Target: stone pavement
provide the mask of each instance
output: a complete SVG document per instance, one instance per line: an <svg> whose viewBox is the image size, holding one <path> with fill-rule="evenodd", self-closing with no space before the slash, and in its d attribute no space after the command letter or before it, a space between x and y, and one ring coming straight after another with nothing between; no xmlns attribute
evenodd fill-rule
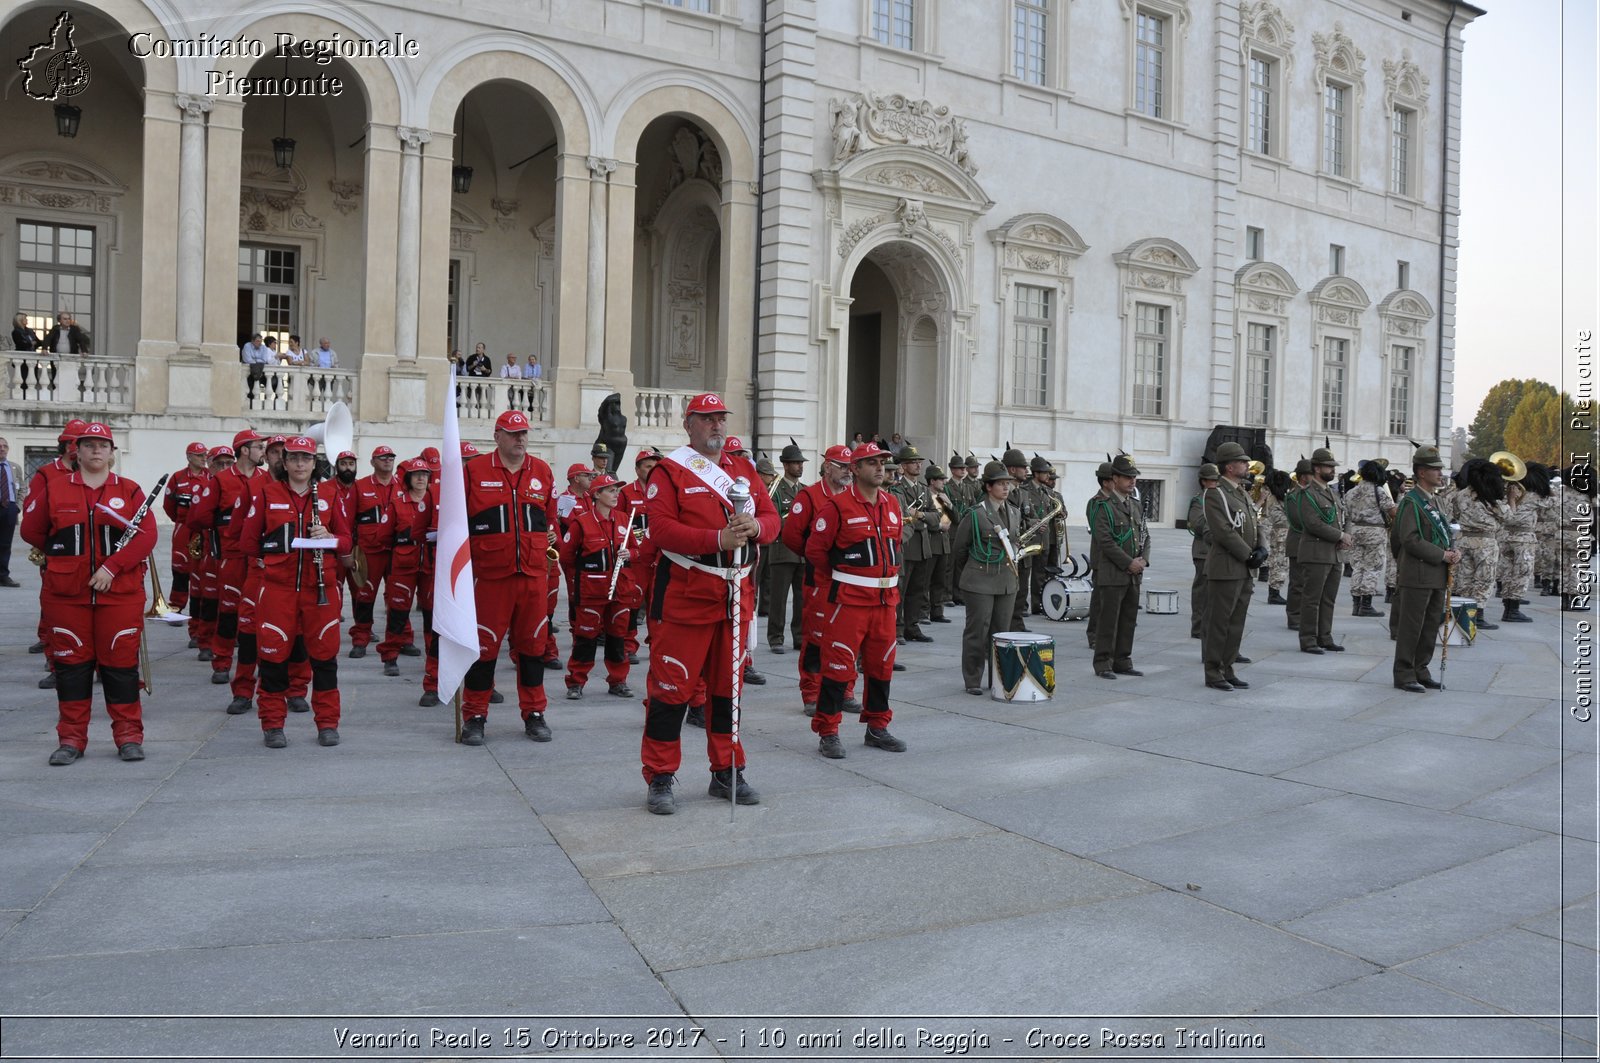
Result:
<svg viewBox="0 0 1600 1063"><path fill-rule="evenodd" d="M1187 623L1187 537L1159 531L1149 586L1182 590L1180 615L1141 615L1135 660L1146 676L1107 682L1092 676L1081 624L1033 624L1057 638L1058 693L1049 703L1006 703L964 694L957 665L960 623L928 626L935 643L902 648L893 701L904 755L865 748L848 722L845 761L821 760L791 682L797 656L756 651L770 684L749 691L743 725L760 806L736 809L708 798L699 733L690 731L675 817L648 816L638 766L641 704L607 697L599 677L581 702L551 701L552 744L525 741L511 704L491 710L486 748L454 746L448 707L418 709L421 661L402 657L402 678L383 679L376 656L341 663L344 745L317 747L310 717L290 715L288 750L265 750L255 716L231 717L179 630L150 625L156 692L146 701L147 761L118 762L98 699L86 760L52 769L54 693L35 689L36 571L16 557L22 589L0 591L0 825L6 853L0 886L0 1056L439 1059L528 1057L944 1058L961 1048L992 1058L1158 1057L1499 1058L1596 1054L1596 734L1564 712L1561 681L1578 619L1536 599L1533 625L1506 625L1451 653L1445 694L1394 691L1385 621L1336 617L1346 654L1306 657L1258 587L1246 640L1248 692L1207 690Z"/></svg>

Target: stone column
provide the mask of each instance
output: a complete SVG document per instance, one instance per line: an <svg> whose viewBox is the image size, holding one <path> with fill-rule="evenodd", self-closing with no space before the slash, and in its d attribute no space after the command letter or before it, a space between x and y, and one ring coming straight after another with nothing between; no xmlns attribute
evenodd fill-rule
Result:
<svg viewBox="0 0 1600 1063"><path fill-rule="evenodd" d="M580 423L582 395L580 385L585 376L585 355L588 347L588 293L586 283L590 248L588 234L591 192L587 155L562 153L556 160L556 203L555 270L558 301L552 355L546 367L546 378L553 390L552 422L556 428L574 428Z"/></svg>
<svg viewBox="0 0 1600 1063"><path fill-rule="evenodd" d="M244 375L240 367L237 337L237 285L224 279L237 277L242 149L243 102L214 96L205 138L205 175L204 274L216 282L202 286L202 353L211 364L209 409L220 416L239 416L244 406Z"/></svg>
<svg viewBox="0 0 1600 1063"><path fill-rule="evenodd" d="M719 309L718 349L721 354L725 396L731 397L746 411L757 410L752 378L752 329L756 248L758 220L756 208L758 189L754 181L729 180L724 183L719 221L721 228L720 258L721 292L722 305ZM762 425L747 417L745 442L752 445L762 437L762 429L770 429L771 415L763 409Z"/></svg>
<svg viewBox="0 0 1600 1063"><path fill-rule="evenodd" d="M159 415L169 406L168 364L177 348L174 317L175 293L171 243L155 235L172 232L177 226L177 166L178 122L171 94L147 89L143 103L140 227L144 237L139 241L137 267L144 282L139 285L138 340L136 351L95 348L98 355L127 357L133 370L132 399L136 412ZM191 406L203 406L210 393L204 390Z"/></svg>
<svg viewBox="0 0 1600 1063"><path fill-rule="evenodd" d="M399 263L397 245L402 145L394 126L374 123L367 126L365 169L363 181L363 207L365 250L360 375L355 415L358 421L380 422L389 419L389 371L395 364Z"/></svg>
<svg viewBox="0 0 1600 1063"><path fill-rule="evenodd" d="M180 94L174 99L181 113L181 132L179 156L176 318L176 333L181 357L195 359L200 357L204 300L205 251L206 139L205 119L212 109L212 102L208 97Z"/></svg>
<svg viewBox="0 0 1600 1063"><path fill-rule="evenodd" d="M395 353L397 362L415 362L417 355L417 321L420 272L421 187L423 146L432 140L431 131L397 126L396 131L401 143L400 200L396 238Z"/></svg>
<svg viewBox="0 0 1600 1063"><path fill-rule="evenodd" d="M617 161L591 156L586 160L591 176L590 185L586 314L585 383L603 380L605 365L606 283L607 179L617 168Z"/></svg>
<svg viewBox="0 0 1600 1063"><path fill-rule="evenodd" d="M630 412L632 384L634 260L636 232L636 185L637 163L618 162L607 183L606 284L604 355L604 371L614 390L622 391Z"/></svg>

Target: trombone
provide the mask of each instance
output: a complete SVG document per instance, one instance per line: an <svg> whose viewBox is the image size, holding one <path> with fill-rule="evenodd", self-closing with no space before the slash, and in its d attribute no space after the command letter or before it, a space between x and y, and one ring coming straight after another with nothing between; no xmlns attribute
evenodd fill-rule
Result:
<svg viewBox="0 0 1600 1063"><path fill-rule="evenodd" d="M175 613L167 601L163 593L156 564L152 561L148 563L148 567L151 585L151 603L143 617L147 620L153 619L171 623L167 618ZM145 693L154 694L152 668L148 648L148 640L141 631L140 636L139 656L142 688Z"/></svg>

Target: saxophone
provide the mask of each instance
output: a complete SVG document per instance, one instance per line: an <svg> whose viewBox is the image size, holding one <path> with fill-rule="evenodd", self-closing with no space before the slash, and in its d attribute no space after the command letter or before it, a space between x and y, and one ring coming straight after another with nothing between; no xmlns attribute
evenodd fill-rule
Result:
<svg viewBox="0 0 1600 1063"><path fill-rule="evenodd" d="M1018 538L1018 559L1029 557L1041 553L1044 548L1043 543L1033 543L1029 541L1052 521L1064 508L1064 503L1058 499L1053 505L1051 510L1021 533Z"/></svg>

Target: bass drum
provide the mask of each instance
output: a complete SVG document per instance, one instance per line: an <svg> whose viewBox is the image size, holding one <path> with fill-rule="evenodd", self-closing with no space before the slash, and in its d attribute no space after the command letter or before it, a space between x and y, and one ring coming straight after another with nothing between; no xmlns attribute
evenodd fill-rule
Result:
<svg viewBox="0 0 1600 1063"><path fill-rule="evenodd" d="M1076 578L1051 577L1042 589L1042 605L1045 616L1051 621L1073 621L1086 619L1089 615L1092 585L1088 579Z"/></svg>

